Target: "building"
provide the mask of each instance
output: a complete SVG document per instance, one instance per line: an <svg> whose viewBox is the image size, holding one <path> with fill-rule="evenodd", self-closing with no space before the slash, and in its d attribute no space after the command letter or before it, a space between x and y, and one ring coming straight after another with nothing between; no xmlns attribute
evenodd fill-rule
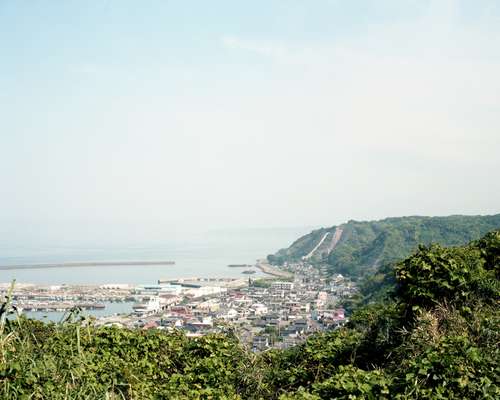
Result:
<svg viewBox="0 0 500 400"><path fill-rule="evenodd" d="M268 336L254 336L252 343L252 349L260 351L264 350L269 347L270 344Z"/></svg>
<svg viewBox="0 0 500 400"><path fill-rule="evenodd" d="M151 314L159 312L161 308L160 298L156 296L152 296L150 297L146 297L140 302L133 305L134 312L137 314Z"/></svg>
<svg viewBox="0 0 500 400"><path fill-rule="evenodd" d="M285 291L289 291L293 290L294 286L294 284L293 282L281 281L275 281L277 282L272 282L271 287L272 290L277 291L281 290Z"/></svg>
<svg viewBox="0 0 500 400"><path fill-rule="evenodd" d="M135 288L135 292L141 294L145 294L158 295L162 294L169 295L180 295L183 290L182 286L178 285L164 284L154 284L150 285L140 285Z"/></svg>
<svg viewBox="0 0 500 400"><path fill-rule="evenodd" d="M250 309L251 314L256 315L264 315L268 313L268 307L263 304L259 303L255 303L254 305L253 303Z"/></svg>

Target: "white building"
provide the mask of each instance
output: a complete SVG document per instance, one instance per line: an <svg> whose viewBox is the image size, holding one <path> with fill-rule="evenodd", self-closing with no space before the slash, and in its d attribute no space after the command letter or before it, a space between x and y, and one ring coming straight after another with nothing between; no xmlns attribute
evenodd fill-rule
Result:
<svg viewBox="0 0 500 400"><path fill-rule="evenodd" d="M233 320L239 317L239 315L238 311L234 309L231 309L222 317L226 320Z"/></svg>
<svg viewBox="0 0 500 400"><path fill-rule="evenodd" d="M147 297L143 299L140 303L135 303L133 306L134 312L138 314L151 314L159 312L161 308L160 298L156 296L150 296L152 297Z"/></svg>
<svg viewBox="0 0 500 400"><path fill-rule="evenodd" d="M223 287L215 286L201 286L203 287L187 289L186 294L188 295L192 295L194 299L195 298L206 296L216 295L221 294L227 292L227 288Z"/></svg>
<svg viewBox="0 0 500 400"><path fill-rule="evenodd" d="M272 282L271 287L271 289L276 290L281 290L288 291L293 290L294 286L294 284L293 282L281 281L275 281L277 282Z"/></svg>
<svg viewBox="0 0 500 400"><path fill-rule="evenodd" d="M176 295L180 295L183 290L182 286L178 285L164 284L154 284L150 285L140 285L135 288L135 292L143 294L152 294L157 295L161 294Z"/></svg>
<svg viewBox="0 0 500 400"><path fill-rule="evenodd" d="M268 313L268 308L266 305L259 303L254 303L256 304L252 304L251 309L255 315L263 315Z"/></svg>

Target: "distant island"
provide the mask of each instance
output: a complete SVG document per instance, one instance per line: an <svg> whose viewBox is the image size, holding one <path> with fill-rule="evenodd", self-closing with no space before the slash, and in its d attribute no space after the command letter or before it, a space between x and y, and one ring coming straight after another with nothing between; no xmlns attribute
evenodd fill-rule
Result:
<svg viewBox="0 0 500 400"><path fill-rule="evenodd" d="M0 265L0 270L36 269L58 268L75 267L85 267L108 266L154 266L169 265L173 265L176 263L173 261L90 261L88 262L73 262L51 263L30 264L10 265Z"/></svg>

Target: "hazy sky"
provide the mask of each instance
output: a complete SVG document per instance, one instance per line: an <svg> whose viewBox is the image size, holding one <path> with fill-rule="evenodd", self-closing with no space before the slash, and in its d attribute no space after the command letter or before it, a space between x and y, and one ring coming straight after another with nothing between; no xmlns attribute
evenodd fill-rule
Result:
<svg viewBox="0 0 500 400"><path fill-rule="evenodd" d="M407 0L337 1L333 0L171 1L32 1L0 0L0 241L104 238L157 238L189 229L199 230L238 227L329 226L351 219L368 219L404 215L488 214L500 211L500 1Z"/></svg>

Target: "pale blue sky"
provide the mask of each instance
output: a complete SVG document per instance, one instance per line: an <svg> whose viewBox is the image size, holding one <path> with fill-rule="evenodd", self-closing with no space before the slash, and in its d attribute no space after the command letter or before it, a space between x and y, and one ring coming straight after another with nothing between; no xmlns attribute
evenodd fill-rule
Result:
<svg viewBox="0 0 500 400"><path fill-rule="evenodd" d="M32 1L0 0L0 240L56 240L97 238L154 239L187 229L272 226L331 225L350 219L368 219L407 214L500 213L500 3L496 1L412 0L372 1L317 0L313 1Z"/></svg>

